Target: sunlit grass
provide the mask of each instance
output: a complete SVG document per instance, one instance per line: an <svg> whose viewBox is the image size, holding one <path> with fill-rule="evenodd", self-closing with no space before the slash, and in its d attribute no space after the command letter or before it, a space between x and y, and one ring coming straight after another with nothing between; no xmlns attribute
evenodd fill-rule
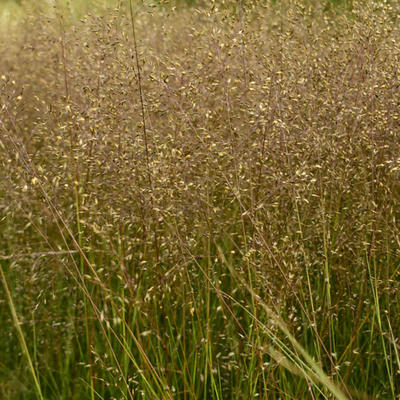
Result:
<svg viewBox="0 0 400 400"><path fill-rule="evenodd" d="M0 281L0 398L5 400L58 399L314 399L395 399L400 393L399 325L400 217L400 145L398 130L400 96L397 66L400 56L399 7L373 1L356 3L348 14L319 2L242 2L234 5L219 0L212 8L208 3L189 9L126 2L96 9L84 2L59 3L55 9L25 4L17 25L1 33L7 40L0 41Z"/></svg>

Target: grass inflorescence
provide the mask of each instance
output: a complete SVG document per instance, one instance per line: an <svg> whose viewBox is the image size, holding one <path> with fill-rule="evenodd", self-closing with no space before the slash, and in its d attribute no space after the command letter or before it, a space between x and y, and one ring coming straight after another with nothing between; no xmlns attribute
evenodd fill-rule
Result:
<svg viewBox="0 0 400 400"><path fill-rule="evenodd" d="M400 393L399 201L400 197L399 83L400 33L398 26L399 5L369 0L334 9L331 2L289 1L253 2L244 0L234 4L222 1L175 8L170 4L116 2L107 12L73 14L67 6L37 9L0 42L0 275L4 295L0 294L0 399L397 399Z"/></svg>

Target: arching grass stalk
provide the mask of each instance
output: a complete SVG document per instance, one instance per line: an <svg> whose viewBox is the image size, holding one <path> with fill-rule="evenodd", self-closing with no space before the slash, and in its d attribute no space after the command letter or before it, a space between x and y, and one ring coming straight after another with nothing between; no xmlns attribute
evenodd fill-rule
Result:
<svg viewBox="0 0 400 400"><path fill-rule="evenodd" d="M2 283L10 310L14 324L18 334L18 338L22 349L27 359L28 365L34 381L34 384L38 399L44 400L38 376L36 372L28 349L17 313L14 304L11 293L9 289L5 275L3 269L2 263L0 263L0 275Z"/></svg>
<svg viewBox="0 0 400 400"><path fill-rule="evenodd" d="M272 320L287 337L295 350L304 358L306 369L303 367L299 373L303 373L314 381L318 381L320 383L334 395L337 400L346 400L348 399L338 386L330 379L318 364L295 338L289 330L285 323L249 286L243 279L239 277L235 270L227 261L226 264L230 271L249 293L256 298L259 305L265 310L267 314ZM279 353L275 351L272 351L273 358L278 357ZM289 366L291 364L285 364ZM284 362L283 366L285 366Z"/></svg>
<svg viewBox="0 0 400 400"><path fill-rule="evenodd" d="M133 48L135 58L137 82L138 86L140 102L143 136L145 148L145 153L146 169L149 187L150 187L150 200L153 223L154 245L156 262L158 263L160 254L158 232L157 233L158 223L157 212L154 203L154 185L151 171L149 149L149 140L148 136L145 112L145 105L141 71L139 57L136 33L135 21L132 0L129 0L130 21L132 30Z"/></svg>
<svg viewBox="0 0 400 400"><path fill-rule="evenodd" d="M396 397L393 380L391 369L391 367L389 364L388 357L385 340L385 335L383 331L380 302L377 284L376 269L376 262L377 261L373 260L374 266L374 275L372 275L371 267L369 258L366 256L366 261L368 269L369 278L374 301L374 315L376 318L379 330L383 352L384 353L385 365L390 386L391 394L393 399L397 398Z"/></svg>

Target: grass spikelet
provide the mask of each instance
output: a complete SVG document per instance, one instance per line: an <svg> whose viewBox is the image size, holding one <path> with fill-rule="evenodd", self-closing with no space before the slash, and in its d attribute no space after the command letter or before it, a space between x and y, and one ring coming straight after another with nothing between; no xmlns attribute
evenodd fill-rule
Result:
<svg viewBox="0 0 400 400"><path fill-rule="evenodd" d="M399 5L375 0L344 2L300 0L227 2L135 1L58 3L48 6L25 1L16 20L0 36L0 108L0 253L2 292L0 296L0 399L272 399L396 399L400 392L399 325L400 218L399 63L400 58Z"/></svg>

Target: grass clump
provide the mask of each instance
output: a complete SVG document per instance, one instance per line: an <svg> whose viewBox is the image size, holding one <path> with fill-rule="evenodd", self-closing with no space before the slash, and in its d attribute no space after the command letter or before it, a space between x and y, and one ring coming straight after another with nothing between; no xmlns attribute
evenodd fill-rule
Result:
<svg viewBox="0 0 400 400"><path fill-rule="evenodd" d="M88 14L72 21L59 11L32 14L20 29L8 32L8 41L0 44L0 200L0 256L2 284L0 346L0 398L8 399L319 399L396 398L400 392L399 325L399 173L400 167L398 66L399 52L398 6L374 2L353 2L351 11L338 13L328 5L288 1L239 4L235 9L221 2L187 9L121 5L100 16Z"/></svg>

